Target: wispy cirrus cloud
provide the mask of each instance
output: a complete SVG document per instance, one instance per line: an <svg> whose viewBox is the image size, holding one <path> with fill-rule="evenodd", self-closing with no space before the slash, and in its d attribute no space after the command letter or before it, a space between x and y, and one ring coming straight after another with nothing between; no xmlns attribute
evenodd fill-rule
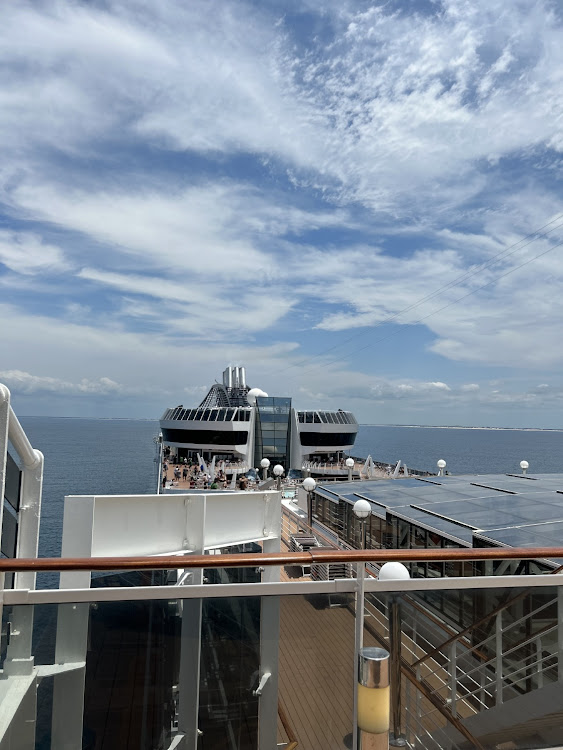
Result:
<svg viewBox="0 0 563 750"><path fill-rule="evenodd" d="M29 275L43 274L51 272L61 272L69 270L69 264L66 260L61 248L45 243L39 235L28 232L17 232L5 230L0 230L0 263L18 274Z"/></svg>
<svg viewBox="0 0 563 750"><path fill-rule="evenodd" d="M561 212L563 80L562 18L556 5L545 0L514 3L452 0L426 4L353 2L267 6L250 2L213 4L167 0L154 5L141 0L77 3L43 0L37 3L4 4L0 10L4 39L0 55L0 262L3 302L19 320L14 326L24 338L41 327L73 374L65 377L40 341L34 353L25 351L6 333L3 369L68 383L111 381L143 388L141 372L153 372L151 358L175 359L183 365L162 389L185 388L187 378L208 383L230 359L254 364L258 381L269 376L282 389L302 386L308 393L335 399L340 385L367 389L365 402L436 406L438 396L463 410L476 398L485 408L510 402L486 389L490 373L512 368L532 379L514 390L530 403L546 404L534 390L538 369L555 374L563 359L554 343L561 336L562 269L557 232L483 269L480 265ZM517 266L548 248L553 250L518 272ZM381 382L362 378L380 368Z"/></svg>
<svg viewBox="0 0 563 750"><path fill-rule="evenodd" d="M53 393L64 395L93 395L102 396L110 394L124 394L127 389L122 385L105 376L96 380L82 379L78 382L71 382L47 376L40 376L18 370L0 371L0 382L6 383L16 394Z"/></svg>

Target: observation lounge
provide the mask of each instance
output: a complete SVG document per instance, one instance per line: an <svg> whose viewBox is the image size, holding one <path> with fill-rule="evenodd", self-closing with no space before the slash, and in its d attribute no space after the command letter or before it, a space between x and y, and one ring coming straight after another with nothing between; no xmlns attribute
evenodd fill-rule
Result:
<svg viewBox="0 0 563 750"><path fill-rule="evenodd" d="M216 460L237 463L245 470L258 467L263 457L287 469L301 470L305 462L315 461L340 465L345 453L353 447L359 425L352 413L341 410L333 411L295 411L290 397L270 396L259 388L250 388L246 383L245 367L227 367L223 374L223 381L213 385L197 408L185 408L181 405L166 410L160 421L163 444L169 447L177 459L197 459L198 454L206 461Z"/></svg>
<svg viewBox="0 0 563 750"><path fill-rule="evenodd" d="M37 559L44 456L31 445L10 406L8 390L0 386L0 469L2 478L0 588L2 631L0 654L0 750L177 750L242 750L410 747L414 750L509 750L560 747L563 741L563 576L558 575L563 549L549 533L538 537L531 523L521 547L506 546L509 526L486 529L468 504L506 499L507 521L522 519L527 501L551 525L549 505L557 506L563 476L431 478L348 483L331 494L325 487L302 489L294 500L277 491L129 496L65 496L61 559ZM38 588L37 572L61 573L58 588ZM454 538L445 522L473 530ZM460 517L444 513L439 503L458 505Z"/></svg>

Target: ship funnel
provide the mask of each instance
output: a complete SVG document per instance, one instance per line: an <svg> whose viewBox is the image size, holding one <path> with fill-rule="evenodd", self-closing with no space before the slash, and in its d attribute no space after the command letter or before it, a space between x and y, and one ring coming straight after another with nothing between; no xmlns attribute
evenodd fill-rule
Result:
<svg viewBox="0 0 563 750"><path fill-rule="evenodd" d="M237 366L228 366L223 372L223 385L227 388L246 388L246 383L245 368Z"/></svg>

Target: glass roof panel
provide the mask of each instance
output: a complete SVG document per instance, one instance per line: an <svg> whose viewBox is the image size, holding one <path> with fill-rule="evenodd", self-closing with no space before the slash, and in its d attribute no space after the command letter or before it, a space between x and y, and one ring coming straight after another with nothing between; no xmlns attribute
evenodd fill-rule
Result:
<svg viewBox="0 0 563 750"><path fill-rule="evenodd" d="M472 529L457 525L452 523L448 520L430 516L422 512L407 508L400 509L401 516L411 520L414 524L421 523L430 528L466 542L471 542L473 533Z"/></svg>
<svg viewBox="0 0 563 750"><path fill-rule="evenodd" d="M506 545L515 547L554 546L547 543L546 539L529 532L527 528L522 529L517 528L502 529L490 530L485 533L478 535L495 542L499 542Z"/></svg>

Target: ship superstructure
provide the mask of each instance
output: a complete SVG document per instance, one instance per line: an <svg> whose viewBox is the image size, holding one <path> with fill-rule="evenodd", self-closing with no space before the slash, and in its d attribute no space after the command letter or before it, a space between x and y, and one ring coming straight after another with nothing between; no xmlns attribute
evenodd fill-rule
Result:
<svg viewBox="0 0 563 750"><path fill-rule="evenodd" d="M247 385L245 367L228 366L223 373L223 381L212 385L209 391L198 407L190 408L180 405L166 410L160 421L163 443L173 448L178 459L197 457L197 453L206 458L240 462L249 468L258 466L263 458L282 465L286 469L301 469L305 461L341 461L344 454L353 447L359 425L350 411L295 410L290 397L270 396L259 388L251 388Z"/></svg>
<svg viewBox="0 0 563 750"><path fill-rule="evenodd" d="M296 498L271 490L137 495L69 495L65 496L61 559L37 559L43 464L42 453L32 447L11 408L9 391L0 385L0 521L2 544L0 567L0 750L123 750L280 750L403 746L416 750L561 748L563 680L563 579L559 574L562 474L418 478L299 487ZM36 589L36 572L61 571L59 588ZM389 559L409 564L412 579L389 572ZM383 667L375 674L362 668L376 651ZM501 516L505 528L491 528Z"/></svg>

